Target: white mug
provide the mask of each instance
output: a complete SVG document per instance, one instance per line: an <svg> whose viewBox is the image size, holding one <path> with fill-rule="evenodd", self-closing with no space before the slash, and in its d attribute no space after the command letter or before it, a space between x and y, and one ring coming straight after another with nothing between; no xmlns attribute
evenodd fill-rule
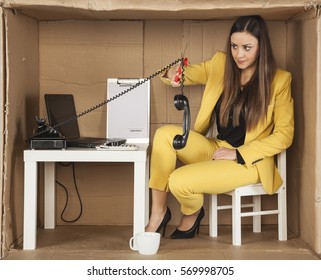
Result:
<svg viewBox="0 0 321 280"><path fill-rule="evenodd" d="M160 233L154 232L139 232L141 233L136 233L134 237L131 237L129 241L129 245L131 249L137 251L137 249L139 253L143 255L153 255L157 253L160 243Z"/></svg>

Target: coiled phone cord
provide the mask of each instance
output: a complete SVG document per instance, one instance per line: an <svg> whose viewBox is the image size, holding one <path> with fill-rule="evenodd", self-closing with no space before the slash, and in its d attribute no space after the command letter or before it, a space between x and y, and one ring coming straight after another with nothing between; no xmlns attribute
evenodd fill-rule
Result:
<svg viewBox="0 0 321 280"><path fill-rule="evenodd" d="M182 65L183 63L184 58L180 58L176 60L165 66L159 70L147 77L141 80L135 84L119 93L108 99L82 112L67 119L63 121L48 127L40 132L35 133L33 136L38 136L44 133L49 131L54 130L58 127L67 123L83 116L107 104L124 95L145 83L146 82L150 80L164 72L176 64L180 62L181 62ZM184 86L181 82L181 91L183 95L183 86ZM184 79L184 75L182 75L182 79Z"/></svg>

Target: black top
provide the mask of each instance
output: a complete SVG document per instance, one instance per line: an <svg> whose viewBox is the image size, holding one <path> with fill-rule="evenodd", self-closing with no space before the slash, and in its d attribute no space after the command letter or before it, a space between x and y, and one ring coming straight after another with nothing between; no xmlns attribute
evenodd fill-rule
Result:
<svg viewBox="0 0 321 280"><path fill-rule="evenodd" d="M233 116L232 112L230 113L227 127L223 127L220 125L219 118L219 112L221 104L221 98L220 98L217 103L214 109L215 110L217 127L218 133L217 138L220 140L224 140L234 147L238 147L244 144L246 129L245 121L243 111L240 115L239 126L234 127L232 123L232 120Z"/></svg>
<svg viewBox="0 0 321 280"><path fill-rule="evenodd" d="M232 120L233 116L233 115L232 111L229 116L228 124L225 128L220 125L219 116L219 112L221 104L221 98L220 98L215 106L214 110L216 115L217 130L218 132L217 139L226 141L231 145L236 148L244 144L245 137L246 131L246 126L244 116L244 110L241 112L238 126L233 126ZM237 162L241 164L245 163L242 157L238 151L236 149L237 155Z"/></svg>

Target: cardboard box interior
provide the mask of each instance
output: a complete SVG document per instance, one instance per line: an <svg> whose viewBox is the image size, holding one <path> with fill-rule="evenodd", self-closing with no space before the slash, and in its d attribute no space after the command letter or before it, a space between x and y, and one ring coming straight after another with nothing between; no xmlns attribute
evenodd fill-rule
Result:
<svg viewBox="0 0 321 280"><path fill-rule="evenodd" d="M279 67L289 70L293 75L293 97L295 101L295 140L287 154L288 212L288 226L317 252L321 254L320 209L320 180L317 176L320 166L318 157L320 148L317 142L320 126L317 111L320 106L320 83L317 78L321 62L320 19L314 17L313 9L305 12L301 1L291 1L293 5L277 5L264 9L258 9L257 4L233 5L240 9L219 8L198 8L191 3L191 7L174 13L174 9L165 12L162 7L137 11L129 6L125 9L90 9L81 7L72 7L37 5L24 5L16 1L10 1L10 5L4 5L4 25L2 29L5 44L2 48L5 69L1 69L1 100L4 110L0 121L4 132L1 154L3 174L0 196L3 203L3 212L0 218L2 225L2 256L11 247L22 241L23 209L23 152L28 146L25 140L32 135L35 116L45 116L44 93L74 93L77 111L80 112L106 99L106 78L127 78L146 77L179 57L186 45L186 55L193 64L211 58L217 50L225 50L226 37L234 18L242 14L262 14L267 20L275 56ZM74 225L108 224L121 225L132 224L133 168L130 164L90 164L80 163L75 166L77 182L83 205L83 215ZM157 78L151 81L151 140L156 129L166 123L176 123L181 125L182 114L173 107L173 96L180 90L164 86ZM78 119L82 135L106 136L106 106ZM73 185L71 166L57 165L57 179L69 189L69 203L63 218L71 220L79 214L79 201ZM190 101L193 124L201 102L202 88L197 86L184 90ZM65 192L57 184L57 225L67 224L59 218L66 199ZM39 186L39 202L38 225L43 225L43 185ZM175 214L171 223L178 224L180 217L178 203L171 197L170 206ZM230 212L220 215L220 224L230 224ZM276 203L274 197L270 197L262 203L267 208ZM276 217L264 217L264 223L276 223ZM30 1L38 4L44 1Z"/></svg>

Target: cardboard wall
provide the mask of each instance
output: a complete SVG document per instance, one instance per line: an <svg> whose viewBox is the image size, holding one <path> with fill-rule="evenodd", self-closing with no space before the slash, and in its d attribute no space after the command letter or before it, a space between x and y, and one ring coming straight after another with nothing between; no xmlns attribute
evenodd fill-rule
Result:
<svg viewBox="0 0 321 280"><path fill-rule="evenodd" d="M315 205L316 217L315 221L316 227L314 241L315 239L315 246L312 248L321 255L321 171L320 173L321 167L321 146L319 143L319 139L321 139L321 118L320 114L317 114L316 135L317 142L316 151L316 180L315 201ZM320 82L321 72L321 47L320 49L321 41L321 20L320 18L316 21L317 43L318 46L316 58L317 57L316 81L317 85L316 87L317 105L317 112L320 112L321 108L321 86Z"/></svg>
<svg viewBox="0 0 321 280"><path fill-rule="evenodd" d="M0 106L1 110L0 117L0 131L4 131L4 119L5 115L4 104L5 82L5 74L4 69L5 65L4 60L5 62L4 41L4 34L5 34L4 30L3 11L4 10L0 9L0 19L1 17L0 24ZM3 223L3 209L2 205L3 197L3 190L4 192L3 185L4 185L3 178L3 162L4 144L4 140L3 135L1 135L0 140L0 164L1 168L0 177L0 205L1 203L0 211L0 225L4 224ZM4 243L3 242L3 239L2 230L0 230L0 244ZM3 249L1 244L0 247L0 257L1 259Z"/></svg>
<svg viewBox="0 0 321 280"><path fill-rule="evenodd" d="M33 117L39 113L42 117L45 113L43 97L44 93L75 93L77 110L82 111L106 98L106 78L148 76L156 70L179 57L187 44L186 54L193 63L208 59L218 50L224 49L227 33L234 17L243 11L229 10L225 1L205 1L202 5L223 5L220 16L217 9L211 7L214 19L208 17L204 20L190 21L188 15L200 15L200 9L194 7L195 11L179 10L177 14L182 20L162 20L163 12L155 11L157 20L148 19L130 21L88 20L92 15L95 19L101 16L100 12L73 9L72 13L60 7L65 13L55 13L56 9L47 9L43 6L25 8L21 10L26 16L6 10L7 57L6 94L3 98L8 108L5 113L4 163L3 194L3 248L7 249L14 240L21 240L22 228L23 163L22 152L25 147L24 139L30 135L34 123ZM287 168L288 180L288 226L317 252L321 253L320 204L320 146L318 138L320 134L320 118L317 114L321 109L319 80L321 60L320 20L311 16L295 21L289 20L294 15L291 7L282 12L282 4L279 8L258 10L269 19L274 19L268 22L273 48L279 66L293 73L293 95L295 103L295 140L288 152ZM76 164L77 181L84 208L82 217L74 224L132 224L132 178L133 169L130 164L81 164ZM157 128L167 123L181 124L182 114L174 108L172 97L180 90L164 86L157 78L151 82L151 138ZM99 136L105 135L105 107L79 119L81 133ZM73 187L71 166L61 166L57 164L57 178L70 189L70 205L65 214L65 219L73 219L79 212L79 204ZM185 89L191 105L192 119L194 123L201 99L202 86ZM65 224L60 218L66 196L62 189L57 186L57 224ZM170 206L175 214L171 222L177 225L179 218L179 204L171 197ZM39 194L39 226L43 223L42 187L40 183ZM257 11L257 1L247 1L248 11ZM131 11L127 6L128 19L147 14ZM52 17L58 19L58 15L77 21L47 21ZM230 215L223 215L219 223L230 223ZM276 202L272 197L263 202L268 207ZM275 218L264 217L264 223L275 223ZM276 1L260 1L260 5L274 5ZM175 18L174 8L169 5L169 15ZM21 5L20 1L11 1L10 5ZM288 6L301 1L286 1ZM39 9L48 12L39 14ZM117 14L126 16L126 11Z"/></svg>
<svg viewBox="0 0 321 280"><path fill-rule="evenodd" d="M246 14L263 14L265 18L275 20L288 20L294 15L300 13L305 5L310 1L300 0L232 0L227 1L217 0L204 0L200 1L190 0L179 1L165 0L159 1L151 0L89 0L63 0L0 0L4 2L4 7L17 8L27 15L40 20L70 20L89 19L94 20L117 19L129 20L138 19L161 19L165 20L172 19L199 19L203 20L214 19L223 19L240 16Z"/></svg>
<svg viewBox="0 0 321 280"><path fill-rule="evenodd" d="M294 224L296 232L313 248L318 248L317 251L320 252L320 221L319 216L320 194L320 173L318 163L320 155L317 151L319 151L320 141L318 134L320 103L318 84L320 77L318 73L318 69L320 64L320 57L318 57L318 39L319 35L318 26L320 23L318 19L301 21L300 24L294 23L289 26L290 36L293 35L291 43L296 45L297 49L292 49L292 58L289 62L289 64L294 76L293 87L295 88L294 92L296 119L294 143L290 150L288 163L290 171L288 175L289 181L289 210L299 217L298 224ZM294 222L293 216L290 216L290 221Z"/></svg>
<svg viewBox="0 0 321 280"><path fill-rule="evenodd" d="M22 240L23 212L23 151L27 146L25 141L33 128L33 121L31 118L38 114L39 108L38 100L39 96L39 72L38 65L39 61L38 40L38 22L32 19L24 16L15 15L10 11L5 13L6 33L6 58L7 62L6 75L6 96L4 96L5 104L4 133L4 155L3 172L4 176L3 195L3 225L2 223L4 237L2 246L6 251L11 245L15 246L18 242Z"/></svg>

